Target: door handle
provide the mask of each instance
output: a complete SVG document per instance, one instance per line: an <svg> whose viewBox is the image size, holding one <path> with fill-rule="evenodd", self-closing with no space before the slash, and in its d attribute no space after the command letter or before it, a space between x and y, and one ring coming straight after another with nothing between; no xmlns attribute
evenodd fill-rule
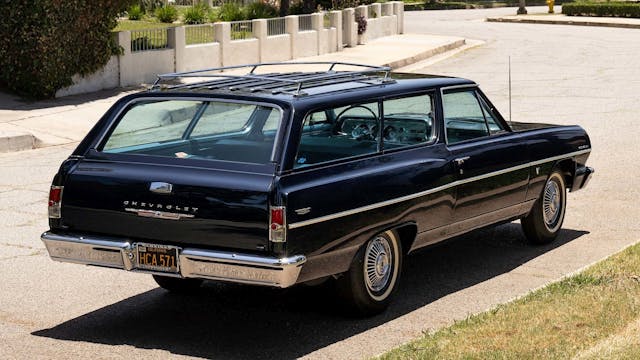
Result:
<svg viewBox="0 0 640 360"><path fill-rule="evenodd" d="M470 157L468 156L464 156L466 157L457 158L453 160L457 166L459 171L459 175L463 175L464 172L463 167L462 167L465 162L466 161L470 159Z"/></svg>
<svg viewBox="0 0 640 360"><path fill-rule="evenodd" d="M471 158L468 156L464 157L454 159L454 161L458 166L462 166L466 160L468 160Z"/></svg>

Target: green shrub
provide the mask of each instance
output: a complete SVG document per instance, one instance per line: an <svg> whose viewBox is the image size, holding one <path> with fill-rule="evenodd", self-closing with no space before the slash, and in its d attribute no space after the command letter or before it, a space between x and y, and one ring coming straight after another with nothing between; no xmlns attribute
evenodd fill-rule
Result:
<svg viewBox="0 0 640 360"><path fill-rule="evenodd" d="M247 19L273 18L278 16L278 9L274 6L270 4L261 2L254 2L247 6L246 11L246 15Z"/></svg>
<svg viewBox="0 0 640 360"><path fill-rule="evenodd" d="M357 0L318 0L314 2L323 9L341 10L348 8L354 8L359 5L363 5L364 3Z"/></svg>
<svg viewBox="0 0 640 360"><path fill-rule="evenodd" d="M298 2L293 2L290 6L289 11L289 15L299 15L310 14L316 11L308 6L302 1L296 1Z"/></svg>
<svg viewBox="0 0 640 360"><path fill-rule="evenodd" d="M109 60L112 55L120 51L110 30L116 26L118 14L122 13L136 1L130 0L103 0L99 1L79 0L14 0L0 2L0 10L2 17L0 25L0 82L9 90L23 96L34 98L54 97L56 91L72 84L72 76L78 73L83 75L92 73L102 68Z"/></svg>
<svg viewBox="0 0 640 360"><path fill-rule="evenodd" d="M425 3L405 3L404 6L404 11L419 11L424 10L425 5L423 4Z"/></svg>
<svg viewBox="0 0 640 360"><path fill-rule="evenodd" d="M224 4L220 8L218 16L220 20L225 21L235 21L246 20L246 16L244 12L237 4L229 2Z"/></svg>
<svg viewBox="0 0 640 360"><path fill-rule="evenodd" d="M195 5L190 7L185 11L184 16L184 24L202 24L206 22L208 14L209 8L205 5Z"/></svg>
<svg viewBox="0 0 640 360"><path fill-rule="evenodd" d="M162 0L140 0L138 1L141 7L144 12L149 12L153 13L156 9L164 6L165 2Z"/></svg>
<svg viewBox="0 0 640 360"><path fill-rule="evenodd" d="M140 6L141 5L132 5L132 6L128 8L127 13L129 21L130 20L140 20L144 16L144 12Z"/></svg>
<svg viewBox="0 0 640 360"><path fill-rule="evenodd" d="M208 11L207 18L208 22L209 22L213 23L221 20L220 17L220 9L218 8L213 8Z"/></svg>
<svg viewBox="0 0 640 360"><path fill-rule="evenodd" d="M640 3L635 2L612 2L594 3L581 2L577 3L562 4L562 13L569 16L580 16L619 17L640 18Z"/></svg>
<svg viewBox="0 0 640 360"><path fill-rule="evenodd" d="M462 2L439 2L428 0L424 3L423 10L440 10L461 9L465 9L468 7L474 7L473 5Z"/></svg>
<svg viewBox="0 0 640 360"><path fill-rule="evenodd" d="M172 23L177 20L178 16L178 12L176 8L175 7L171 5L167 5L156 9L155 11L155 15L158 19L160 21L164 23Z"/></svg>

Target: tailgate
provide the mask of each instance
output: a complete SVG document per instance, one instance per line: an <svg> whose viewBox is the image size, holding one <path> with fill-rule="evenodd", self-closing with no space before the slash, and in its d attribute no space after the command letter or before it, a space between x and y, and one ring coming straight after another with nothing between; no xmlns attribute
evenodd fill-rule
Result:
<svg viewBox="0 0 640 360"><path fill-rule="evenodd" d="M269 193L273 179L272 175L178 166L95 161L84 159L69 173L64 182L64 196L62 202L62 224L70 231L122 236L135 240L182 246L216 247L233 249L268 250L268 219Z"/></svg>

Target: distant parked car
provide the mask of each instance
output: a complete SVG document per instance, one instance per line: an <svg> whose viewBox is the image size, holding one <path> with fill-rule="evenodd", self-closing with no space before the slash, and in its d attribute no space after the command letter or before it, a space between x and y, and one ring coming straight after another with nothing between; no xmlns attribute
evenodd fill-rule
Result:
<svg viewBox="0 0 640 360"><path fill-rule="evenodd" d="M334 278L340 294L357 314L374 314L385 309L398 285L404 256L418 249L481 227L521 219L525 235L533 243L548 243L558 236L565 215L567 192L584 188L594 171L585 165L591 149L589 137L580 126L507 123L474 82L460 78L390 73L388 68L331 63L328 71L256 74L263 66L254 65L248 75L236 76L209 70L160 76L160 80L151 90L121 98L102 118L61 167L52 184L49 202L50 230L41 236L53 260L109 267L151 274L160 286L171 291L192 291L206 279L282 287Z"/></svg>

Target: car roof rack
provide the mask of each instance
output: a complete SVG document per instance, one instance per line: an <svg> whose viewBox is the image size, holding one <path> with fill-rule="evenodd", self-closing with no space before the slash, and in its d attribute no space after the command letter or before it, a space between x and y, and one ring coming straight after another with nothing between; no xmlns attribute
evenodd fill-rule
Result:
<svg viewBox="0 0 640 360"><path fill-rule="evenodd" d="M372 86L395 81L389 77L391 67L342 62L289 62L285 63L266 63L219 67L192 71L160 74L150 90L166 90L180 89L199 90L204 89L215 90L224 89L232 91L241 91L256 92L265 91L274 94L289 94L295 96L303 96L308 95L303 89L349 82L358 82L367 84ZM257 69L272 66L292 66L297 67L303 65L327 65L328 69L323 71L256 74ZM224 71L237 70L250 69L248 73L243 75L225 74ZM357 70L336 71L337 66L355 67ZM179 81L190 78L203 80L189 83Z"/></svg>

